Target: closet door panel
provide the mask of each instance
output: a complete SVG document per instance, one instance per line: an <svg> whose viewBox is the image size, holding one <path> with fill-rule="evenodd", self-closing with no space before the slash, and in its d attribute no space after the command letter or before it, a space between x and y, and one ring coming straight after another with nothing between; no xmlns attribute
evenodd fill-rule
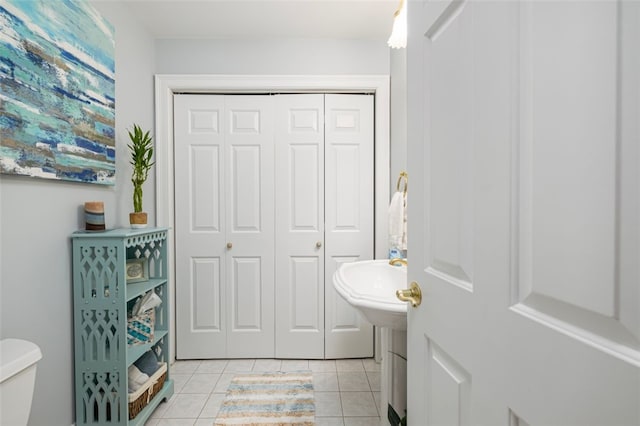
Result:
<svg viewBox="0 0 640 426"><path fill-rule="evenodd" d="M323 329L323 325L320 320L323 317L322 310L317 301L322 288L322 284L319 280L321 269L317 257L298 257L290 256L289 281L291 285L288 292L288 301L291 311L287 313L289 317L289 330L299 333L310 330L316 332Z"/></svg>
<svg viewBox="0 0 640 426"><path fill-rule="evenodd" d="M187 177L189 188L193 194L198 194L197 197L190 197L188 201L191 214L189 230L199 232L221 232L220 197L221 175L219 168L220 162L220 146L196 146L190 146L188 162L191 167L191 172Z"/></svg>
<svg viewBox="0 0 640 426"><path fill-rule="evenodd" d="M220 258L193 258L191 261L191 279L193 291L191 295L192 317L193 330L198 331L205 331L222 332L222 319L219 307L221 306L221 265ZM211 309L212 305L219 309Z"/></svg>
<svg viewBox="0 0 640 426"><path fill-rule="evenodd" d="M332 277L339 264L346 261L368 260L373 258L373 221L374 217L373 194L374 137L373 132L373 95L360 95L333 94L325 96L326 129L325 148L325 186L326 213L325 222L325 255L329 260L325 266L325 296L326 300L325 343L325 358L368 357L373 356L373 326L367 322L348 304L342 300L333 287Z"/></svg>
<svg viewBox="0 0 640 426"><path fill-rule="evenodd" d="M232 310L231 317L231 324L232 330L236 330L260 332L263 328L261 311L262 311L262 283L260 259L247 257L241 258L233 257L232 262L233 268L228 279L231 285Z"/></svg>
<svg viewBox="0 0 640 426"><path fill-rule="evenodd" d="M246 96L225 96L226 143L225 210L227 235L225 244L227 273L225 282L228 306L227 319L228 324L227 357L274 357L274 307L275 303L274 284L274 149L273 98L269 96Z"/></svg>
<svg viewBox="0 0 640 426"><path fill-rule="evenodd" d="M276 165L275 169L276 189L276 356L280 358L323 358L324 354L324 129L324 96L320 94L279 95L275 97Z"/></svg>
<svg viewBox="0 0 640 426"><path fill-rule="evenodd" d="M226 236L224 190L225 181L224 168L224 100L223 96L176 95L174 99L175 141L175 236L176 299L177 359L220 357L226 356L226 325L225 252Z"/></svg>
<svg viewBox="0 0 640 426"><path fill-rule="evenodd" d="M231 151L230 172L231 176L230 183L231 188L230 193L230 228L232 232L243 233L260 233L262 226L262 217L264 213L261 208L261 150L259 145L232 146Z"/></svg>

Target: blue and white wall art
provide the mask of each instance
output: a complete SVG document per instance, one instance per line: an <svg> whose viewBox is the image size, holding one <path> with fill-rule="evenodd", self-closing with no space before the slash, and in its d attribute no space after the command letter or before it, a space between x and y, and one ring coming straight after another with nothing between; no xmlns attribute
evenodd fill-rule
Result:
<svg viewBox="0 0 640 426"><path fill-rule="evenodd" d="M0 0L0 173L113 185L115 181L115 92L114 29L88 2L81 0Z"/></svg>

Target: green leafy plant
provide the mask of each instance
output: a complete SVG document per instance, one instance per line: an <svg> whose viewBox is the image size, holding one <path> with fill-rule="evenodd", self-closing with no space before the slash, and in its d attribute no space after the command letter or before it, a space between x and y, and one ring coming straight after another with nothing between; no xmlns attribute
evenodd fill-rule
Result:
<svg viewBox="0 0 640 426"><path fill-rule="evenodd" d="M131 180L134 188L133 199L134 212L138 213L142 211L142 201L143 195L142 186L147 179L149 170L156 163L152 161L154 149L152 139L148 131L144 132L138 125L134 124L133 131L129 130L128 132L131 142L128 146L131 154L130 164L133 166L133 172Z"/></svg>

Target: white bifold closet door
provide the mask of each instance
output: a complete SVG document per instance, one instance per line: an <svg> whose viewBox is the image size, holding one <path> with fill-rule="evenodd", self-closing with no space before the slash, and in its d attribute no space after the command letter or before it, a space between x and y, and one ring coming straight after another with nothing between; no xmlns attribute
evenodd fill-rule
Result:
<svg viewBox="0 0 640 426"><path fill-rule="evenodd" d="M342 262L371 259L373 253L373 96L341 94L276 95L276 356L280 358L344 358L373 356L372 326L337 294L332 283L332 275Z"/></svg>
<svg viewBox="0 0 640 426"><path fill-rule="evenodd" d="M177 358L241 357L272 357L274 353L274 249L274 179L273 98L266 96L243 96L183 95L174 97L175 119L175 172L176 266Z"/></svg>
<svg viewBox="0 0 640 426"><path fill-rule="evenodd" d="M271 96L255 95L178 95L174 96L175 128L175 172L177 357L181 359L241 357L322 358L371 356L373 352L373 328L334 292L331 276L341 262L373 257L373 95L345 95L301 94Z"/></svg>
<svg viewBox="0 0 640 426"><path fill-rule="evenodd" d="M373 95L326 94L325 99L325 237L326 241L325 260L326 283L325 288L325 358L373 357L373 327L336 293L332 282L332 276L341 263L372 259L374 255L373 229L374 211L374 150Z"/></svg>

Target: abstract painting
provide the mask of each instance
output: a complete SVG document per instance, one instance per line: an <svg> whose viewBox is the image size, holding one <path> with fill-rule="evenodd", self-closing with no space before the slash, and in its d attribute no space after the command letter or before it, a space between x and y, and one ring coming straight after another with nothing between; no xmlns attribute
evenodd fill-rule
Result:
<svg viewBox="0 0 640 426"><path fill-rule="evenodd" d="M114 29L92 5L83 0L0 0L0 172L43 178L114 185L115 181L115 92Z"/></svg>

